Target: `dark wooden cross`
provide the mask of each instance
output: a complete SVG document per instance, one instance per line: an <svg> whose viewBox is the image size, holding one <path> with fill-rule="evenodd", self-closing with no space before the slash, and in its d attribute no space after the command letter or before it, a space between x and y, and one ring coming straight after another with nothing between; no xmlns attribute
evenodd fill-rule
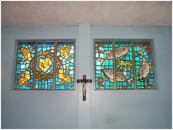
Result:
<svg viewBox="0 0 173 130"><path fill-rule="evenodd" d="M79 79L78 78L77 83L82 83L83 85L82 91L83 95L83 101L86 101L86 84L88 83L92 83L92 80L90 79L86 79L86 75L83 75L83 79Z"/></svg>

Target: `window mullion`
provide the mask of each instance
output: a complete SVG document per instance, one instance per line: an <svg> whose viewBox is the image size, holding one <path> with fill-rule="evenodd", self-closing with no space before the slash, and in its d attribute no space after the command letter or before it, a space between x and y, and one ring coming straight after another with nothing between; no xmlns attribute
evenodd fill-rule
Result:
<svg viewBox="0 0 173 130"><path fill-rule="evenodd" d="M33 79L33 84L32 89L34 90L35 89L36 81L35 80L36 76L34 75L36 75L36 71L34 70L36 70L36 66L37 54L38 42L36 42L35 45L35 50L34 63L33 76L34 74Z"/></svg>
<svg viewBox="0 0 173 130"><path fill-rule="evenodd" d="M56 58L57 48L57 44L58 44L56 40L54 43L54 60L53 73L53 90L57 89L56 88Z"/></svg>
<svg viewBox="0 0 173 130"><path fill-rule="evenodd" d="M112 43L113 55L113 71L114 75L113 73L113 79L114 89L117 89L116 84L116 64L115 51L115 41L113 39Z"/></svg>
<svg viewBox="0 0 173 130"><path fill-rule="evenodd" d="M133 73L134 81L135 89L137 89L137 82L136 75L136 71L135 58L135 53L134 49L135 45L134 47L134 42L132 40L132 59Z"/></svg>

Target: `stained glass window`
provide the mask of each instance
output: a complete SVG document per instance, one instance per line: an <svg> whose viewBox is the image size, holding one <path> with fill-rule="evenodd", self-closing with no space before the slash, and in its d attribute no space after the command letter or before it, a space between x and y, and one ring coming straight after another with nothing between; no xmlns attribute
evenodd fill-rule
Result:
<svg viewBox="0 0 173 130"><path fill-rule="evenodd" d="M37 41L18 41L17 53L16 62L16 69L15 82L14 89L25 90L51 90L66 89L71 90L69 89L74 89L74 81L75 67L74 69L75 61L75 44L74 40L50 40L46 41L46 40L39 41L35 40Z"/></svg>
<svg viewBox="0 0 173 130"><path fill-rule="evenodd" d="M98 89L108 89L108 90L112 89L121 90L126 89L124 90L144 89L153 89L155 88L154 79L154 70L152 56L152 49L151 42L149 41L129 41L109 40L95 40L95 56L94 60L95 66L95 88Z"/></svg>

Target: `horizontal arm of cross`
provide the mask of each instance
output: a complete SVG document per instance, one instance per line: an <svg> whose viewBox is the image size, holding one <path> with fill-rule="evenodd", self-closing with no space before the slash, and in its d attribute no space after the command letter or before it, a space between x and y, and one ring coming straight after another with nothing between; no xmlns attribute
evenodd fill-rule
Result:
<svg viewBox="0 0 173 130"><path fill-rule="evenodd" d="M88 83L92 83L92 80L90 79L86 79L86 75L83 75L83 79L79 79L78 78L77 83L86 83L84 84Z"/></svg>
<svg viewBox="0 0 173 130"><path fill-rule="evenodd" d="M92 80L90 79L87 80L79 79L78 78L77 83L92 83Z"/></svg>

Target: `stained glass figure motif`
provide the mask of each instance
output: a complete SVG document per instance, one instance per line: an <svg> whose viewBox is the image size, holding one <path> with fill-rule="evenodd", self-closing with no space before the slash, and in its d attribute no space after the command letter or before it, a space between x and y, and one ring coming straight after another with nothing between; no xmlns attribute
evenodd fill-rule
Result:
<svg viewBox="0 0 173 130"><path fill-rule="evenodd" d="M17 54L16 71L15 84L14 88L23 90L25 89L30 90L32 89L39 90L66 89L74 89L74 75L75 71L74 67L75 61L75 50L74 41L60 41L56 40L54 41L19 41L18 43Z"/></svg>
<svg viewBox="0 0 173 130"><path fill-rule="evenodd" d="M154 81L154 74L151 48L151 44L152 43L143 41L137 42L127 41L105 40L96 40L95 43L95 88L98 89L115 89L119 90L128 89L150 89L155 88Z"/></svg>

